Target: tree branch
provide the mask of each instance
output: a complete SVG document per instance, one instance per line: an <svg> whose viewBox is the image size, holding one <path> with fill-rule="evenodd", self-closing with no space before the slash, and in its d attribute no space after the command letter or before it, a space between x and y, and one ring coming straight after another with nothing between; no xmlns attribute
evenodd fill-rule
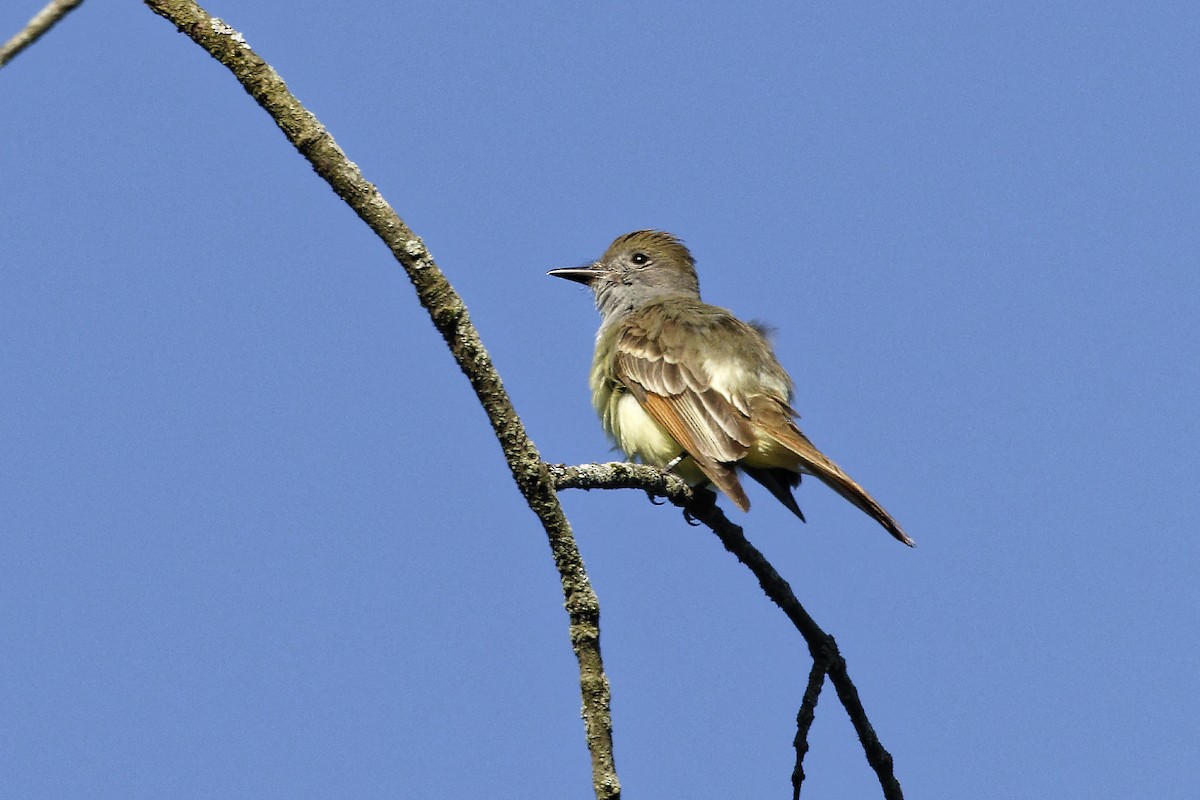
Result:
<svg viewBox="0 0 1200 800"><path fill-rule="evenodd" d="M24 28L9 40L0 46L0 67L2 67L19 53L38 39L73 9L81 4L84 0L52 0L49 4L34 16Z"/></svg>
<svg viewBox="0 0 1200 800"><path fill-rule="evenodd" d="M902 800L901 788L894 775L892 757L881 744L867 716L855 687L848 675L845 662L833 637L823 631L799 602L788 584L761 553L745 537L742 529L729 521L717 505L696 494L681 481L657 468L636 464L615 463L569 467L559 464L549 466L558 488L610 489L637 488L667 499L713 530L726 549L753 573L769 599L781 608L804 638L815 663L823 665L858 735L868 762L876 774L886 800ZM612 481L602 479L611 473Z"/></svg>
<svg viewBox="0 0 1200 800"><path fill-rule="evenodd" d="M680 508L686 508L697 500L695 492L689 485L675 474L652 467L626 462L610 462L569 466L562 464L548 464L548 469L557 489L618 489L627 488L642 489L653 496L666 498Z"/></svg>
<svg viewBox="0 0 1200 800"><path fill-rule="evenodd" d="M278 73L249 48L242 35L189 0L146 0L146 4L226 66L328 184L388 246L411 280L419 298L475 392L490 421L519 490L545 530L559 575L570 621L570 637L579 665L586 738L591 757L594 792L602 800L616 800L621 795L612 752L610 694L599 647L599 606L548 470L527 434L460 299L423 244L335 142L318 120L292 95Z"/></svg>
<svg viewBox="0 0 1200 800"><path fill-rule="evenodd" d="M615 800L621 795L613 760L608 688L599 649L599 607L556 493L563 488L639 488L654 496L665 497L713 530L727 550L750 569L769 598L783 610L807 642L814 663L797 720L794 796L798 797L803 776L802 761L823 678L827 674L851 720L887 800L903 800L892 770L892 760L872 728L833 637L823 632L799 602L787 583L721 510L674 475L649 467L623 463L571 466L545 464L527 435L462 303L422 243L341 150L321 124L289 91L279 75L250 49L241 34L188 0L146 0L146 4L229 68L317 172L381 239L406 271L422 303L484 407L519 489L545 530L559 574L570 619L570 637L579 663L586 736L592 760L594 790L598 799ZM39 38L82 0L54 0L0 49L0 67Z"/></svg>
<svg viewBox="0 0 1200 800"><path fill-rule="evenodd" d="M793 742L796 753L796 759L792 777L793 789L793 800L800 800L801 788L805 775L803 768L803 760L809 748L808 741L808 734L815 716L815 710L824 681L826 670L824 662L814 660L800 708L797 715L797 732Z"/></svg>

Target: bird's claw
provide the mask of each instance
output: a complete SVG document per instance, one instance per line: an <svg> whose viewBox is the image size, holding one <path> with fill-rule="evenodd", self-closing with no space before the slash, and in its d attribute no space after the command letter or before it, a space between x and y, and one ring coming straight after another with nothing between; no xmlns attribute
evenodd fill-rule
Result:
<svg viewBox="0 0 1200 800"><path fill-rule="evenodd" d="M709 489L701 487L693 487L693 500L689 507L684 509L683 513L686 521L691 526L696 527L704 524L700 515L705 513L715 507L717 498L716 493Z"/></svg>

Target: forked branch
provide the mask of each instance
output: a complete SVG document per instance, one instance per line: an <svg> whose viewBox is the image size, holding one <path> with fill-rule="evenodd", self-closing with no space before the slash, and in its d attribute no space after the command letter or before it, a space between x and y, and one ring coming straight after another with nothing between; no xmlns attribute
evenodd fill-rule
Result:
<svg viewBox="0 0 1200 800"><path fill-rule="evenodd" d="M766 595L782 609L806 641L815 664L822 665L855 729L867 759L877 776L886 800L902 800L901 788L894 774L892 757L881 744L869 720L834 639L820 628L798 600L787 583L762 554L745 537L741 528L729 521L707 492L697 493L675 476L653 467L624 463L578 465L551 465L550 471L559 488L606 489L637 488L667 499L710 528L728 550L754 574Z"/></svg>
<svg viewBox="0 0 1200 800"><path fill-rule="evenodd" d="M654 468L621 463L576 466L546 465L530 441L460 299L420 240L344 153L317 119L291 94L278 74L248 47L242 35L189 0L146 0L146 4L226 66L328 184L388 246L411 280L419 298L475 392L490 421L518 487L545 530L560 577L570 621L570 637L578 662L587 742L592 760L593 784L597 799L616 800L621 795L613 760L608 686L599 651L599 607L556 493L563 488L637 488L666 498L712 529L725 547L753 572L767 596L782 609L805 639L814 661L798 717L794 795L799 796L808 731L824 676L828 675L857 732L865 752L888 800L902 800L901 789L892 772L892 759L880 743L866 715L834 639L817 626L793 594L789 585L707 496L695 492L676 476ZM0 48L0 66L34 41L83 0L54 0L23 31Z"/></svg>

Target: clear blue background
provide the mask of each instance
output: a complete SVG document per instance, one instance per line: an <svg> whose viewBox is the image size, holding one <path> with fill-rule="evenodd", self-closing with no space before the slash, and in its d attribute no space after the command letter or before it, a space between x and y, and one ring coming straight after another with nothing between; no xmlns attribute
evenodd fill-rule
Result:
<svg viewBox="0 0 1200 800"><path fill-rule="evenodd" d="M1200 783L1197 545L1200 245L1200 7L1193 3L822 4L512 3L349 4L261 2L214 5L280 73L427 244L464 298L531 434L549 461L610 460L584 386L596 316L586 291L543 274L596 257L615 235L649 226L677 232L696 252L706 300L774 324L808 434L900 518L921 546L910 552L820 484L802 486L803 526L756 487L750 515L732 512L838 642L909 798L1185 798ZM0 73L0 779L9 798L590 797L590 777L560 590L541 529L516 492L482 412L388 252L310 170L223 67L141 5L89 2ZM795 714L810 663L801 640L714 537L633 491L564 496L603 609L603 647L612 688L618 770L629 798L787 797ZM878 797L878 788L832 692L816 711L806 798ZM4 3L0 35L15 33L42 1Z"/></svg>

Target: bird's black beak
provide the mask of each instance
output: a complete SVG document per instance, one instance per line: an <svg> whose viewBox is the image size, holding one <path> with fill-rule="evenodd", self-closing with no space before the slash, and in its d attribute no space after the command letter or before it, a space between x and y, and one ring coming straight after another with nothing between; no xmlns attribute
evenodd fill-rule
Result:
<svg viewBox="0 0 1200 800"><path fill-rule="evenodd" d="M590 283L600 272L599 265L595 263L585 265L577 267L560 268L548 271L548 275L562 278L586 285Z"/></svg>

